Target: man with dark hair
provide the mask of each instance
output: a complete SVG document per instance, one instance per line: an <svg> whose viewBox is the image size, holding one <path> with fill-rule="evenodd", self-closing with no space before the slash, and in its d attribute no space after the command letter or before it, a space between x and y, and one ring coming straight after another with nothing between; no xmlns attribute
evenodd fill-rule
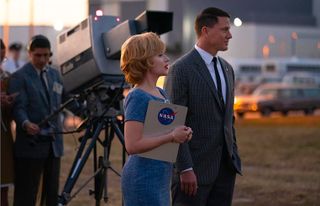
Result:
<svg viewBox="0 0 320 206"><path fill-rule="evenodd" d="M49 40L44 35L36 35L31 40L28 47L30 62L26 64L19 70L12 75L9 84L9 93L19 92L13 107L13 116L17 126L16 131L16 140L14 144L15 170L15 177L14 206L34 206L36 203L36 197L39 191L41 195L41 205L53 206L57 206L60 168L60 158L63 154L63 146L62 135L58 133L62 131L62 124L58 116L45 123L40 124L47 116L60 107L63 89L62 83L58 71L48 66L48 62L51 55L51 48ZM38 186L42 177L42 189Z"/></svg>
<svg viewBox="0 0 320 206"><path fill-rule="evenodd" d="M231 206L236 174L241 172L241 162L238 154L234 124L233 108L234 98L234 74L232 66L222 58L217 56L218 51L226 51L228 48L228 43L232 36L230 32L230 17L228 13L218 8L207 8L198 15L195 22L195 29L197 36L197 42L194 49L176 61L170 69L165 87L171 98L172 103L187 106L188 110L186 125L192 128L193 132L193 139L189 142L181 144L175 166L174 176L172 182L172 198L174 206Z"/></svg>
<svg viewBox="0 0 320 206"><path fill-rule="evenodd" d="M10 73L12 73L16 71L20 68L25 64L25 61L21 60L21 56L22 44L20 43L15 42L11 44L10 43L9 49L8 58L4 61L2 66L4 70Z"/></svg>

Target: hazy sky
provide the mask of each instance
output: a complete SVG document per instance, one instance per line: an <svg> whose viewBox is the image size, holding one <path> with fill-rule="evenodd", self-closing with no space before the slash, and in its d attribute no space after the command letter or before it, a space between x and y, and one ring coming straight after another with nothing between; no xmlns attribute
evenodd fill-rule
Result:
<svg viewBox="0 0 320 206"><path fill-rule="evenodd" d="M70 26L74 25L88 16L88 0L0 0L0 25L8 24L11 26L20 25L29 25L32 21L34 25L49 26L53 26L57 24L61 24L64 26Z"/></svg>

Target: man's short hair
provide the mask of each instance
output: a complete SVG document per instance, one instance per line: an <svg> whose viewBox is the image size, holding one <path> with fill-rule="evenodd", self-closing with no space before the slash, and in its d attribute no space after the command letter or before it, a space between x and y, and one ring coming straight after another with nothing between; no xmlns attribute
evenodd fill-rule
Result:
<svg viewBox="0 0 320 206"><path fill-rule="evenodd" d="M50 51L51 47L50 43L48 39L48 38L43 35L36 35L32 37L28 45L28 51L33 51L37 48L48 48Z"/></svg>
<svg viewBox="0 0 320 206"><path fill-rule="evenodd" d="M209 27L213 26L214 25L218 22L218 17L226 17L230 18L230 15L225 11L221 9L213 7L209 7L209 8L204 9L197 17L195 21L195 30L198 37L200 36L202 27L206 26Z"/></svg>
<svg viewBox="0 0 320 206"><path fill-rule="evenodd" d="M15 43L10 44L9 47L9 51L21 51L22 47L22 44L20 43L15 42Z"/></svg>

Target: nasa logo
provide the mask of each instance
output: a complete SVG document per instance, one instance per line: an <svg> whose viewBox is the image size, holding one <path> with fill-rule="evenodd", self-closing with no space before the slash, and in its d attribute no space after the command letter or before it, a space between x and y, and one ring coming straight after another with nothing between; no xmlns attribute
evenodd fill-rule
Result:
<svg viewBox="0 0 320 206"><path fill-rule="evenodd" d="M158 119L160 123L164 125L168 125L172 123L173 122L175 118L175 114L173 110L169 108L163 108L163 110L162 108L158 114Z"/></svg>

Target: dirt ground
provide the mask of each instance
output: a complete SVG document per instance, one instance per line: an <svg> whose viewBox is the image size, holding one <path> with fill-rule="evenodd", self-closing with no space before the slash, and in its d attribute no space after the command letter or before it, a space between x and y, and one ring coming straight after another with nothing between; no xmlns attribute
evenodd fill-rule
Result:
<svg viewBox="0 0 320 206"><path fill-rule="evenodd" d="M243 164L243 176L237 176L233 205L238 206L290 206L294 205L305 206L314 206L319 205L320 197L320 116L291 116L287 117L275 116L277 117L252 119L238 119L236 124L238 144ZM65 155L62 160L61 181L61 191L64 185L76 152L79 146L78 137L69 135L65 137ZM120 206L122 201L120 186L120 177L110 170L108 170L108 204L101 201L101 205ZM68 205L73 206L82 206L95 205L95 201L94 197L89 195L89 189L93 189L92 180L88 185L83 188L79 193ZM110 158L112 167L121 173L122 152L120 142L115 138L112 145ZM92 157L90 157L85 167L82 171L79 179L72 192L74 192L78 189L80 184L93 174L93 169ZM12 188L10 194L10 200L12 203ZM102 154L102 149L100 148L97 153Z"/></svg>

